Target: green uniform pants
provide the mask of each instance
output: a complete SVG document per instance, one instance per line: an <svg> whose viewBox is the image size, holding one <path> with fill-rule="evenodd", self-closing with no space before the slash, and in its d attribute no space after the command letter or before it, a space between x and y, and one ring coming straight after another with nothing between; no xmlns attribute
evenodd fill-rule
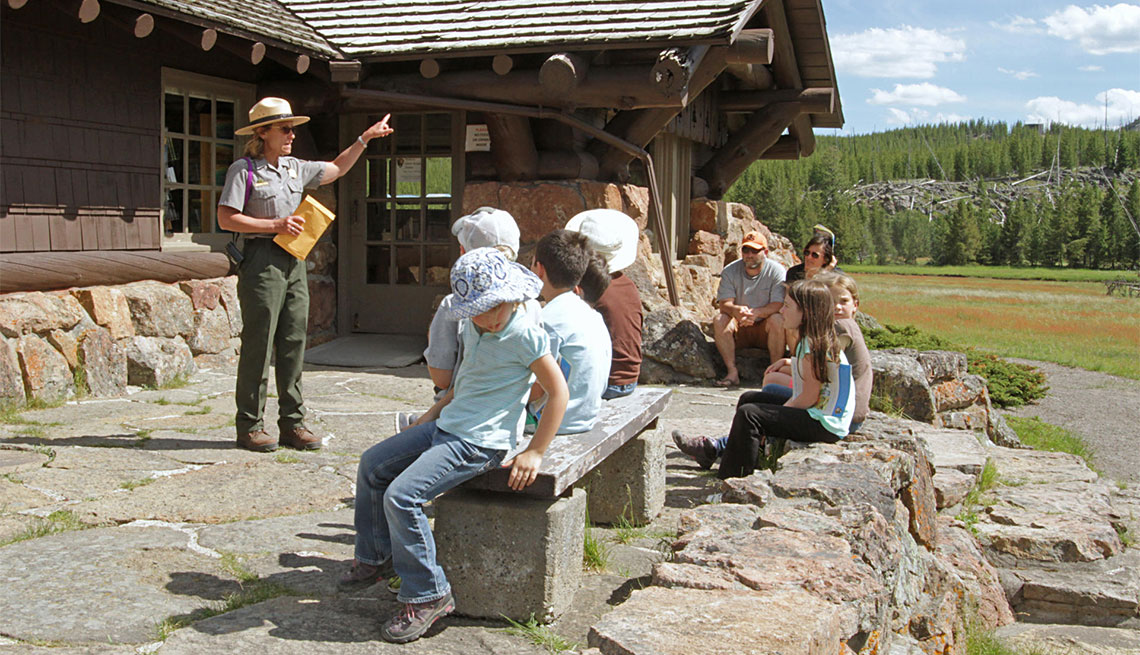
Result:
<svg viewBox="0 0 1140 655"><path fill-rule="evenodd" d="M243 323L235 396L236 408L235 422L238 435L264 428L263 417L267 394L268 370L271 357L276 349L275 369L279 404L278 427L282 432L302 425L305 415L302 397L301 380L307 333L309 297L305 262L297 259L267 238L246 239L243 260L239 268L238 291Z"/></svg>

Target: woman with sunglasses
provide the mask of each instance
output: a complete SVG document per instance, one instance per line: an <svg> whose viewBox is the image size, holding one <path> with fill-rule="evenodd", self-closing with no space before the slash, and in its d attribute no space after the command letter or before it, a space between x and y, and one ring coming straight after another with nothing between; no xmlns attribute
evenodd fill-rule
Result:
<svg viewBox="0 0 1140 655"><path fill-rule="evenodd" d="M837 262L834 256L833 243L833 238L829 235L817 232L805 246L803 252L803 262L788 269L786 276L786 282L790 283L796 280L805 279L811 279L820 273L843 272L835 266Z"/></svg>
<svg viewBox="0 0 1140 655"><path fill-rule="evenodd" d="M217 210L218 227L244 236L244 245L238 271L238 292L243 324L235 395L237 446L264 453L275 450L279 442L296 449L317 450L322 442L304 424L305 413L301 391L301 375L306 341L309 299L305 264L272 241L277 234L300 235L305 220L295 214L306 190L331 183L349 171L364 151L369 140L393 133L387 124L388 116L371 126L331 162L306 161L291 156L295 127L311 120L306 116L295 116L288 101L268 96L249 109L249 125L234 131L238 135L250 135L242 157L229 167ZM262 417L266 401L269 361L274 349L279 407L279 439L268 435Z"/></svg>

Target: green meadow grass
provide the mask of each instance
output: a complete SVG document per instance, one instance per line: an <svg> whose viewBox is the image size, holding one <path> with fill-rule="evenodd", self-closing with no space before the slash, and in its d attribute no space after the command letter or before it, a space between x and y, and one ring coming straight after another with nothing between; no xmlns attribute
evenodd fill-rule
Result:
<svg viewBox="0 0 1140 655"><path fill-rule="evenodd" d="M840 265L846 272L860 274L866 273L883 274L985 278L1025 280L1039 280L1081 282L1102 282L1108 280L1127 279L1140 280L1136 272L1119 270L1105 270L1032 267L986 266L977 265L957 266L903 265L877 265L852 263Z"/></svg>
<svg viewBox="0 0 1140 655"><path fill-rule="evenodd" d="M1106 295L1103 283L1082 282L861 273L856 276L860 293L860 309L885 324L912 325L965 347L970 346L1002 356L1048 361L1140 380L1140 299Z"/></svg>

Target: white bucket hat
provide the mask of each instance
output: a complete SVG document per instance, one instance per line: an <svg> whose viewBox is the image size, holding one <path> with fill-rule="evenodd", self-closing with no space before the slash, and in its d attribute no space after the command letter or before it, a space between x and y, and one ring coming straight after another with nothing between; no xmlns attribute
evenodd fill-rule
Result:
<svg viewBox="0 0 1140 655"><path fill-rule="evenodd" d="M542 287L542 281L522 265L510 261L499 251L492 247L483 247L467 252L458 259L452 267L450 274L452 297L450 308L451 317L455 319L470 318L486 312L504 302L522 302L537 297Z"/></svg>
<svg viewBox="0 0 1140 655"><path fill-rule="evenodd" d="M306 116L294 116L289 101L275 97L266 97L255 104L249 111L249 125L235 130L235 135L248 135L253 133L257 128L278 123L285 123L294 126L309 122L310 118Z"/></svg>
<svg viewBox="0 0 1140 655"><path fill-rule="evenodd" d="M516 259L519 247L520 231L512 215L503 210L490 207L480 207L470 214L460 217L452 226L451 230L465 251L469 251L484 247L504 246L511 250L510 259Z"/></svg>
<svg viewBox="0 0 1140 655"><path fill-rule="evenodd" d="M568 230L578 232L586 236L592 248L605 258L610 273L621 271L633 263L636 258L640 231L635 221L624 213L613 209L595 209L582 212L572 217L564 228Z"/></svg>

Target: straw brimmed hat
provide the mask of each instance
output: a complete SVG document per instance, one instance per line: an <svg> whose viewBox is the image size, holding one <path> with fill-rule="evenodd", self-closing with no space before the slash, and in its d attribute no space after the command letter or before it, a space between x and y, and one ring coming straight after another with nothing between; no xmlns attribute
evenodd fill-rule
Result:
<svg viewBox="0 0 1140 655"><path fill-rule="evenodd" d="M587 237L591 247L605 258L609 272L614 273L625 269L636 260L640 231L635 221L624 213L613 209L594 209L582 212L571 218L565 226L566 230L580 233Z"/></svg>
<svg viewBox="0 0 1140 655"><path fill-rule="evenodd" d="M452 267L450 274L452 293L450 312L453 319L469 318L479 315L505 302L523 302L537 297L542 287L542 281L522 265L510 261L494 247L484 247L469 251L460 257Z"/></svg>
<svg viewBox="0 0 1140 655"><path fill-rule="evenodd" d="M289 102L281 98L271 97L266 97L255 104L249 111L249 125L235 130L235 135L250 135L259 127L280 123L284 123L291 126L295 126L309 122L310 118L306 116L294 116Z"/></svg>

